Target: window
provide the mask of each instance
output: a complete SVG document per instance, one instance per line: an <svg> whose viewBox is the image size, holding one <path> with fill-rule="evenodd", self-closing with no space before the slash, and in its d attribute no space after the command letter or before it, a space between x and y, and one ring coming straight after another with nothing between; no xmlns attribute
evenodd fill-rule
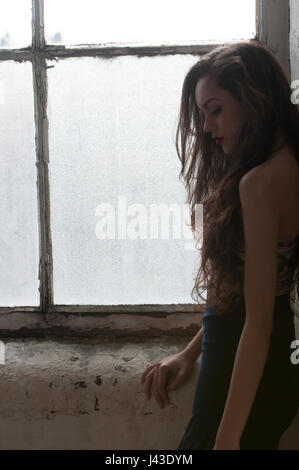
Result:
<svg viewBox="0 0 299 470"><path fill-rule="evenodd" d="M202 54L221 43L256 37L256 2L252 0L203 1L155 0L115 0L107 2L90 0L20 0L1 1L0 37L1 173L1 223L0 313L27 312L45 314L84 312L88 313L127 312L193 312L197 308L190 296L198 253L193 247L193 235L185 223L189 221L185 198L185 190L178 178L180 167L175 150L174 141L183 79L188 69Z"/></svg>
<svg viewBox="0 0 299 470"><path fill-rule="evenodd" d="M125 43L146 44L179 44L191 42L198 44L198 42L220 41L254 37L255 33L255 2L251 0L245 0L241 2L236 0L184 0L125 0L111 0L107 2L96 0L44 0L45 14L45 35L47 44L63 44L67 45L90 44L121 44Z"/></svg>

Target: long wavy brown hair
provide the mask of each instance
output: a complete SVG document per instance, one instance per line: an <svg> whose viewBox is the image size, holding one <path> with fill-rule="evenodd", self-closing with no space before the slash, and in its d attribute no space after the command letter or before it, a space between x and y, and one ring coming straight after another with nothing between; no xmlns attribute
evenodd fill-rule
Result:
<svg viewBox="0 0 299 470"><path fill-rule="evenodd" d="M267 160L271 154L278 150L274 145L279 129L283 130L299 165L299 109L291 100L292 90L281 66L273 54L255 40L251 40L218 47L203 56L191 68L184 79L178 125L176 135L176 148L181 164L180 179L183 179L191 216L191 228L196 234L195 217L197 204L202 204L203 212L203 232L200 261L191 295L194 301L204 300L208 308L213 306L216 313L227 313L244 301L244 275L237 252L239 248L244 246L244 235L241 205L239 194L239 181L244 174ZM198 80L204 76L208 76L215 80L218 86L228 91L241 104L246 117L233 152L228 156L212 138L211 133L204 132L204 116L197 106L195 98L195 90ZM299 239L293 260L294 274L292 288L296 284L299 299ZM207 300L202 294L207 290Z"/></svg>

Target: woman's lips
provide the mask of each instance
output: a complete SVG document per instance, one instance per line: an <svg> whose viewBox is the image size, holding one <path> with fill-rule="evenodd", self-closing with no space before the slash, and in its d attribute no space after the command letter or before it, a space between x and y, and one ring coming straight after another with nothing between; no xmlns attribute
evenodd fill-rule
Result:
<svg viewBox="0 0 299 470"><path fill-rule="evenodd" d="M223 138L215 138L215 142L218 144L221 144L223 140Z"/></svg>

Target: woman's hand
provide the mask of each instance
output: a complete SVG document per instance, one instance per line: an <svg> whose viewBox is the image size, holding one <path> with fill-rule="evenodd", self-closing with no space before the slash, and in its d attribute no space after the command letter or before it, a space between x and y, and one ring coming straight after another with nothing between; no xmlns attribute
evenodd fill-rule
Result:
<svg viewBox="0 0 299 470"><path fill-rule="evenodd" d="M151 394L152 392L160 408L164 408L164 406L170 403L168 395L168 391L175 390L181 386L191 374L195 362L191 360L183 351L153 363L146 368L141 377L141 383L144 384L144 391L147 399L151 399Z"/></svg>

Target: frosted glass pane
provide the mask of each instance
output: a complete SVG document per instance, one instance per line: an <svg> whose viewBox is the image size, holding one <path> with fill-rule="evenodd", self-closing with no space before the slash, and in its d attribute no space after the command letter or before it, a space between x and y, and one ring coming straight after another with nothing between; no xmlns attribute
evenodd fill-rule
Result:
<svg viewBox="0 0 299 470"><path fill-rule="evenodd" d="M48 68L49 99L48 103L50 156L51 218L54 265L54 302L60 304L95 304L186 303L192 302L191 293L194 262L197 251L186 248L188 236L192 236L190 229L183 235L183 222L181 228L181 238L176 239L172 219L166 225L170 228L169 237L162 239L162 228L154 240L154 211L151 220L140 222L141 227L134 227L135 232L147 231L144 239L131 239L132 222L145 211L145 219L150 217L150 204L185 204L185 188L178 178L180 167L174 144L174 133L178 115L182 83L186 72L197 59L189 55L150 58L122 57L109 60L85 58L64 60L59 62L47 61L53 68ZM112 210L111 221L107 222L107 230L115 229L115 235L109 230L106 240L100 238L100 226L108 207ZM128 234L121 238L126 229Z"/></svg>
<svg viewBox="0 0 299 470"><path fill-rule="evenodd" d="M31 12L31 0L0 0L0 49L13 48L21 48L30 46L32 42Z"/></svg>
<svg viewBox="0 0 299 470"><path fill-rule="evenodd" d="M0 255L1 259L0 270L0 306L39 306L38 276L39 250L37 212L36 169L35 162L34 119L32 80L32 70L30 62L19 64L11 62L1 62L0 67L0 136L1 148L0 171Z"/></svg>
<svg viewBox="0 0 299 470"><path fill-rule="evenodd" d="M119 43L181 43L187 41L208 41L241 39L252 38L255 34L255 4L255 0L161 0L108 0L45 0L45 29L46 41L50 44L66 44Z"/></svg>

